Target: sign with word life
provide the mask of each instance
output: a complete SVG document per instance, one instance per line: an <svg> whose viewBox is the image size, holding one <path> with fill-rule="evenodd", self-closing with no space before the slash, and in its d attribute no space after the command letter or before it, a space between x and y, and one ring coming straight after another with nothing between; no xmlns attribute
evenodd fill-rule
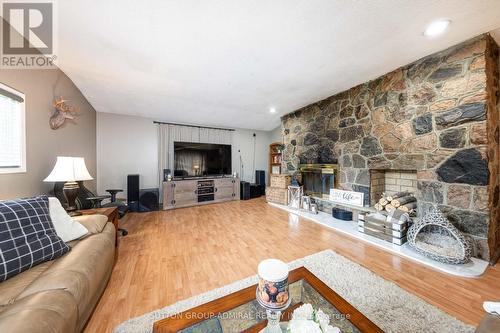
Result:
<svg viewBox="0 0 500 333"><path fill-rule="evenodd" d="M349 191L334 189L330 189L330 201L332 201L338 203L351 205L363 207L364 199L364 193L359 192Z"/></svg>

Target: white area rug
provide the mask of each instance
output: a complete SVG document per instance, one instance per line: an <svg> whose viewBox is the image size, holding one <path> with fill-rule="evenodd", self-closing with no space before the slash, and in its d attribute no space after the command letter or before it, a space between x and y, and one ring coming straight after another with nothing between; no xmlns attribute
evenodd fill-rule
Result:
<svg viewBox="0 0 500 333"><path fill-rule="evenodd" d="M454 332L473 332L475 328L454 318L432 305L392 283L380 277L363 267L330 250L326 250L289 263L290 269L304 266L386 332L434 332L439 333ZM159 320L257 283L257 276L253 276L234 283L176 303L172 305L126 321L115 328L114 333L148 333L152 331L153 322Z"/></svg>

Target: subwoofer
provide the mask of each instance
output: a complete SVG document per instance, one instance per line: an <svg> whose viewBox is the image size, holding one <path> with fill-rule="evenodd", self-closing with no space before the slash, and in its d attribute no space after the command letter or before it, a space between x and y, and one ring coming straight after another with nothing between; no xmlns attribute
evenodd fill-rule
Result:
<svg viewBox="0 0 500 333"><path fill-rule="evenodd" d="M250 184L250 197L251 199L260 197L262 194L262 190L261 185L255 184ZM265 190L264 188L264 192L265 194Z"/></svg>
<svg viewBox="0 0 500 333"><path fill-rule="evenodd" d="M240 200L249 200L250 198L250 183L245 181L241 181L240 184Z"/></svg>
<svg viewBox="0 0 500 333"><path fill-rule="evenodd" d="M139 175L137 174L127 175L127 204L129 208L129 210L134 212L139 211Z"/></svg>
<svg viewBox="0 0 500 333"><path fill-rule="evenodd" d="M142 212L147 212L154 211L158 210L159 206L159 189L157 188L152 188L150 189L141 189L139 193L139 211Z"/></svg>

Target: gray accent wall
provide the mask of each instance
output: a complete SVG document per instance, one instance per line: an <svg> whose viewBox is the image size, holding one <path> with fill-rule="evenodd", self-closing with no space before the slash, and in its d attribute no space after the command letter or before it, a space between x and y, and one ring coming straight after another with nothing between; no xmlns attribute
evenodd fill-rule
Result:
<svg viewBox="0 0 500 333"><path fill-rule="evenodd" d="M57 156L75 156L84 157L90 174L96 179L96 112L92 106L68 77L60 70L2 70L0 72L0 82L13 88L25 94L26 100L26 143L27 169L26 173L0 174L0 199L4 199L29 196L47 193L53 188L53 183L44 183L43 180L50 172L55 163ZM80 113L75 122L67 121L64 126L56 130L52 130L49 125L49 119L53 111L52 101L60 95L69 100L69 104L78 108ZM86 186L91 190L95 190L95 180L86 182Z"/></svg>

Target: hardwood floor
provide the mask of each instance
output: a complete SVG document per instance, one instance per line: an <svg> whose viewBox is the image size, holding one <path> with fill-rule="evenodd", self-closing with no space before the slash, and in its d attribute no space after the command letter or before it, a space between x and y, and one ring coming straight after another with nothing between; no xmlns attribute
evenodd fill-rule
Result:
<svg viewBox="0 0 500 333"><path fill-rule="evenodd" d="M500 266L490 267L484 276L478 279L459 278L435 271L324 227L307 220L290 221L286 212L268 205L262 198L246 201L239 201L168 211L128 214L121 225L129 230L129 235L120 239L118 258L108 286L84 332L109 332L122 321L171 304L178 301L255 274L257 265L262 259L273 257L288 262L325 249L331 249L395 283L465 322L477 325L483 315L482 304L483 300L500 300Z"/></svg>

